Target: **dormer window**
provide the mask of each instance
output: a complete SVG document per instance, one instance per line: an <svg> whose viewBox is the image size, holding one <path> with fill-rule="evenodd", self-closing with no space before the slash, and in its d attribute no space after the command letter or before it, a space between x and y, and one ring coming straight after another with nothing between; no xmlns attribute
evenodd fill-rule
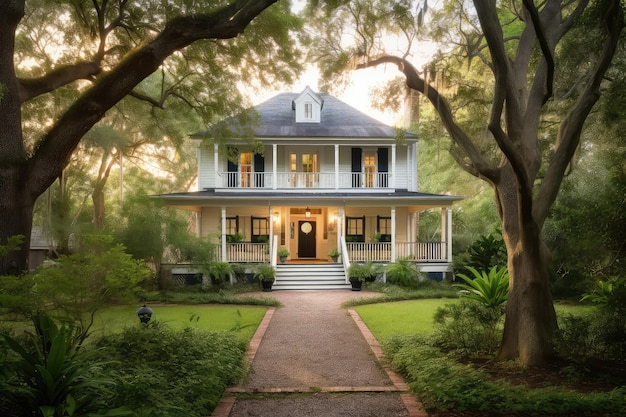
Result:
<svg viewBox="0 0 626 417"><path fill-rule="evenodd" d="M304 118L307 119L312 119L313 117L313 104L310 102L308 102L304 104Z"/></svg>
<svg viewBox="0 0 626 417"><path fill-rule="evenodd" d="M295 123L321 123L321 111L323 107L323 100L321 97L308 87L307 87L292 101L292 107L295 112Z"/></svg>

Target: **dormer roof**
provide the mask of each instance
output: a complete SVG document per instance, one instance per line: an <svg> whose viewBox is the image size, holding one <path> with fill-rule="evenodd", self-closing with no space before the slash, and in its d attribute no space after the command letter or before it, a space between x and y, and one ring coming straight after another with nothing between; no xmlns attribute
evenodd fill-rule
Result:
<svg viewBox="0 0 626 417"><path fill-rule="evenodd" d="M292 110L294 110L295 123L321 123L321 113L324 102L323 98L312 90L308 85L292 102Z"/></svg>

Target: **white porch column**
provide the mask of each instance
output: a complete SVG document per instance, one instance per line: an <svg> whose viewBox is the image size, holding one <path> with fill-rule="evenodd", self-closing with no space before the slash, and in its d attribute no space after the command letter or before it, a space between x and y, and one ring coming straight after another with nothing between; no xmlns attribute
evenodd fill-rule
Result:
<svg viewBox="0 0 626 417"><path fill-rule="evenodd" d="M339 189L339 146L340 145L336 144L334 145L335 149L334 157L335 165L335 189Z"/></svg>
<svg viewBox="0 0 626 417"><path fill-rule="evenodd" d="M274 143L272 146L272 170L273 176L272 180L273 186L272 188L276 191L278 183L277 170L277 144Z"/></svg>
<svg viewBox="0 0 626 417"><path fill-rule="evenodd" d="M270 255L272 253L272 249L274 232L274 227L273 208L270 204L268 208L269 212L269 215L268 213L269 219L269 237L268 242L270 251ZM272 261L271 259L270 262Z"/></svg>
<svg viewBox="0 0 626 417"><path fill-rule="evenodd" d="M218 144L214 144L214 177L216 182L214 185L214 187L218 188L223 186L223 183L219 184L220 181L224 182L223 181L220 176L219 173L219 151Z"/></svg>
<svg viewBox="0 0 626 417"><path fill-rule="evenodd" d="M447 260L448 262L452 262L452 211L451 207L446 209L447 213Z"/></svg>
<svg viewBox="0 0 626 417"><path fill-rule="evenodd" d="M200 209L200 210L196 212L196 237L201 237L202 235L202 209Z"/></svg>
<svg viewBox="0 0 626 417"><path fill-rule="evenodd" d="M418 144L419 143L415 142L412 147L413 160L413 164L411 165L412 175L414 179L413 184L413 188L412 190L416 192L419 191L419 183L418 160Z"/></svg>
<svg viewBox="0 0 626 417"><path fill-rule="evenodd" d="M226 262L228 261L227 257L226 248L226 208L222 206L221 211L221 250L222 254L221 258L222 262Z"/></svg>
<svg viewBox="0 0 626 417"><path fill-rule="evenodd" d="M345 215L345 211L344 207L338 207L337 224L337 247L341 252L341 238L344 234Z"/></svg>
<svg viewBox="0 0 626 417"><path fill-rule="evenodd" d="M391 258L391 262L395 262L396 258L396 208L392 206L391 211L391 255L390 253Z"/></svg>
<svg viewBox="0 0 626 417"><path fill-rule="evenodd" d="M396 145L395 143L391 145L392 156L391 179L390 186L395 189L396 187Z"/></svg>

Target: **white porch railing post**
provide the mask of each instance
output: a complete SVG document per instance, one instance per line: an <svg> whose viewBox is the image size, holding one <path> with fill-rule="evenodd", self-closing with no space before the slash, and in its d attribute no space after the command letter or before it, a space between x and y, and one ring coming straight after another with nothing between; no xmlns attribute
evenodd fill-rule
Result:
<svg viewBox="0 0 626 417"><path fill-rule="evenodd" d="M391 176L392 176L390 184L391 188L395 189L396 187L396 144L392 144L391 148L392 154L392 159Z"/></svg>
<svg viewBox="0 0 626 417"><path fill-rule="evenodd" d="M278 181L277 174L277 144L273 144L272 147L272 152L273 176L272 180L273 184L273 189L276 190L277 188Z"/></svg>
<svg viewBox="0 0 626 417"><path fill-rule="evenodd" d="M446 238L447 245L446 254L446 258L448 262L452 262L452 211L451 207L446 209L447 213L447 240Z"/></svg>
<svg viewBox="0 0 626 417"><path fill-rule="evenodd" d="M226 208L222 206L221 211L221 252L222 250L221 258L222 262L226 262L228 261L227 257L226 248Z"/></svg>
<svg viewBox="0 0 626 417"><path fill-rule="evenodd" d="M396 261L396 249L395 245L396 239L396 208L392 206L391 211L391 245L390 262L393 262L392 263Z"/></svg>
<svg viewBox="0 0 626 417"><path fill-rule="evenodd" d="M334 154L335 162L335 189L339 189L339 146L340 145L336 144L334 146L335 150Z"/></svg>
<svg viewBox="0 0 626 417"><path fill-rule="evenodd" d="M222 187L225 185L222 183L216 183L219 182L217 181L222 182L224 178L219 175L219 151L218 144L214 144L214 177L216 182L215 186L218 187Z"/></svg>

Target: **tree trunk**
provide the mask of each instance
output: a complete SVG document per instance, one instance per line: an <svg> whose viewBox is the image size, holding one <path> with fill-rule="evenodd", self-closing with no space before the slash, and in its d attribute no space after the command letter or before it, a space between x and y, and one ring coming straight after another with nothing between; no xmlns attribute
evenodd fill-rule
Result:
<svg viewBox="0 0 626 417"><path fill-rule="evenodd" d="M8 253L4 258L0 258L0 275L17 275L28 270L33 209L33 202L29 197L24 180L25 176L21 169L13 167L1 167L0 172L0 214L0 234L1 238L0 245L6 245L8 237L23 235L24 239L19 251Z"/></svg>
<svg viewBox="0 0 626 417"><path fill-rule="evenodd" d="M541 237L541 229L533 219L522 219L518 202L523 198L517 191L517 183L511 170L504 169L502 179L496 186L496 191L503 229L503 238L506 244L508 253L509 287L509 295L507 303L503 339L497 356L497 360L508 360L519 359L521 365L525 367L542 366L553 357L552 338L557 326L556 316L549 287L549 276L550 254ZM525 204L533 204L530 200Z"/></svg>

